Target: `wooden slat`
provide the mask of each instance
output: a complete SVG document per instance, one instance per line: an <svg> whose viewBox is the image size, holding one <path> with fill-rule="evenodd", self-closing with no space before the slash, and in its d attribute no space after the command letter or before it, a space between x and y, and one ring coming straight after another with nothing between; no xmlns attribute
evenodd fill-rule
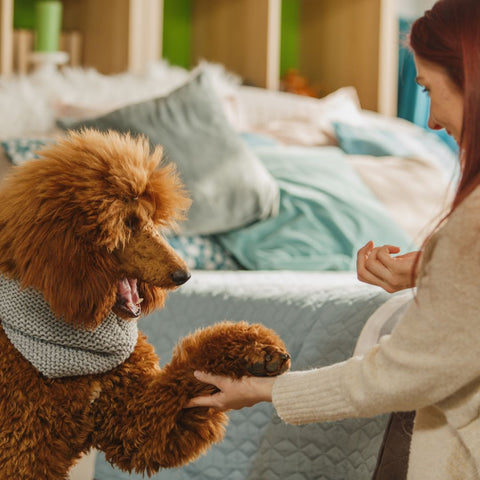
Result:
<svg viewBox="0 0 480 480"><path fill-rule="evenodd" d="M0 74L7 75L12 73L13 65L13 0L0 0Z"/></svg>
<svg viewBox="0 0 480 480"><path fill-rule="evenodd" d="M61 33L60 42L60 50L68 53L69 55L68 65L71 66L77 67L82 65L83 39L82 34L78 31L71 31L65 32L65 31Z"/></svg>
<svg viewBox="0 0 480 480"><path fill-rule="evenodd" d="M30 61L30 55L33 50L34 44L34 35L32 30L21 29L19 30L15 30L13 36L14 39L13 44L14 69L15 73L26 74L30 71L31 66Z"/></svg>
<svg viewBox="0 0 480 480"><path fill-rule="evenodd" d="M129 24L130 0L63 0L64 8L63 28L67 30L77 30L82 33L84 40L82 64L88 67L93 67L103 74L117 73L128 69L129 51L128 47L130 39Z"/></svg>
<svg viewBox="0 0 480 480"><path fill-rule="evenodd" d="M140 72L148 63L159 59L161 55L161 39L163 0L63 0L64 6L64 18L63 25L65 29L73 29L82 32L84 40L82 63L86 66L90 66L105 74L116 73L128 70L129 71Z"/></svg>
<svg viewBox="0 0 480 480"><path fill-rule="evenodd" d="M397 14L397 7L394 0L382 0L381 5L381 13L379 37L379 74L378 97L378 111L389 116L397 116L398 83L398 74L399 50L398 46L399 38L399 28Z"/></svg>
<svg viewBox="0 0 480 480"><path fill-rule="evenodd" d="M262 87L274 88L278 87L280 20L280 0L194 0L193 5L193 21L192 34L194 63L198 63L202 59L223 64L228 69L238 74L248 83Z"/></svg>
<svg viewBox="0 0 480 480"><path fill-rule="evenodd" d="M161 36L163 5L163 0L130 0L129 34L128 57L128 70L135 72L141 72L148 64L161 58Z"/></svg>
<svg viewBox="0 0 480 480"><path fill-rule="evenodd" d="M268 22L267 41L266 87L272 89L278 90L280 79L280 60L281 16L281 0L269 0L268 4L267 21Z"/></svg>
<svg viewBox="0 0 480 480"><path fill-rule="evenodd" d="M357 88L363 109L379 110L380 48L380 39L381 25L383 0L302 0L301 15L301 30L300 64L301 72L314 82L318 82L328 92L351 84ZM391 50L392 45L384 45L384 49ZM387 50L383 50L383 56L388 55Z"/></svg>

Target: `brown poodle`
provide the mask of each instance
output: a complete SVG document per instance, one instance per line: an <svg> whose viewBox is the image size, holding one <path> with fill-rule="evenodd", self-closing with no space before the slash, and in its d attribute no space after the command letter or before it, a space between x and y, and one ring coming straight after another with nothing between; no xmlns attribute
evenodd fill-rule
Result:
<svg viewBox="0 0 480 480"><path fill-rule="evenodd" d="M79 457L93 447L104 451L107 459L122 469L152 474L163 467L175 467L194 460L214 442L222 440L226 415L209 408L182 409L188 399L210 388L193 378L195 368L238 378L245 374L276 375L289 368L289 358L282 341L271 331L259 325L225 322L195 332L179 343L169 364L161 368L153 348L136 329L136 318L162 306L167 292L186 282L190 275L184 262L157 231L183 218L190 202L173 166L161 164L162 150L157 147L152 153L147 139L90 130L72 134L40 152L42 158L13 169L0 191L0 480L64 480Z"/></svg>

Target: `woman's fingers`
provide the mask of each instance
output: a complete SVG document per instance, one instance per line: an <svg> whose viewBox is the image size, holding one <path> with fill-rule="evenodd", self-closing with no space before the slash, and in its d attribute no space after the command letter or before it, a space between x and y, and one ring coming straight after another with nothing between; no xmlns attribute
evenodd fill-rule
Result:
<svg viewBox="0 0 480 480"><path fill-rule="evenodd" d="M218 384L220 380L221 382L221 377L205 372L199 371L198 371L194 371L194 376L200 381L204 383L211 384L218 387L217 382Z"/></svg>
<svg viewBox="0 0 480 480"><path fill-rule="evenodd" d="M239 379L234 379L224 376L219 376L201 372L194 372L196 378L205 383L211 384L217 387L219 391L212 395L204 395L192 399L186 404L186 408L202 406L213 407L222 410L238 409L251 406L262 401L271 401L273 384L276 377L256 377L246 376Z"/></svg>
<svg viewBox="0 0 480 480"><path fill-rule="evenodd" d="M197 397L190 399L188 403L186 404L184 408L203 407L211 407L220 408L220 405L218 405L215 399L215 395L203 396Z"/></svg>
<svg viewBox="0 0 480 480"><path fill-rule="evenodd" d="M212 395L208 395L196 397L189 400L189 401L185 406L185 408L200 407L202 406L209 407L221 408L221 403L219 398L222 392L221 391ZM221 390L222 377L218 376L205 372L199 371L195 371L194 376L200 381L204 383L213 385Z"/></svg>
<svg viewBox="0 0 480 480"><path fill-rule="evenodd" d="M392 257L392 254L399 253L400 249L397 247L393 248L393 246L385 245L384 247L379 247L376 253L377 260L386 268L390 270L395 270L396 259L400 257Z"/></svg>
<svg viewBox="0 0 480 480"><path fill-rule="evenodd" d="M360 267L364 266L365 262L368 257L368 256L373 249L374 248L374 244L371 240L365 245L357 251L357 268Z"/></svg>
<svg viewBox="0 0 480 480"><path fill-rule="evenodd" d="M374 247L373 241L369 241L366 245L359 249L357 253L357 264L356 262L357 270L357 278L361 281L368 283L370 283L369 278L369 273L366 267L366 262L370 254Z"/></svg>
<svg viewBox="0 0 480 480"><path fill-rule="evenodd" d="M359 280L373 285L382 286L382 285L389 274L388 269L378 259L378 254L379 250L383 249L385 250L392 246L378 247L374 248L373 242L368 242L365 246L360 249L357 256L357 276Z"/></svg>
<svg viewBox="0 0 480 480"><path fill-rule="evenodd" d="M392 254L400 253L400 248L394 245L384 245L380 247L374 247L373 242L369 242L357 252L357 276L359 280L385 289L387 292L392 293L412 286L412 270L416 254L415 252L393 257Z"/></svg>

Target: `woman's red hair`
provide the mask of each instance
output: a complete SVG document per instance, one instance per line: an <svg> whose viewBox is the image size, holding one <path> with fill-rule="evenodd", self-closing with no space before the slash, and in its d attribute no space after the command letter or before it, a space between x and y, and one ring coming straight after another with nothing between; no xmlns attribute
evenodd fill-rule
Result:
<svg viewBox="0 0 480 480"><path fill-rule="evenodd" d="M450 213L480 184L480 0L438 0L430 10L426 11L424 15L415 21L410 31L410 45L415 54L421 58L444 67L449 76L462 92L464 99L464 110L463 127L460 142L460 158L462 170L460 179Z"/></svg>

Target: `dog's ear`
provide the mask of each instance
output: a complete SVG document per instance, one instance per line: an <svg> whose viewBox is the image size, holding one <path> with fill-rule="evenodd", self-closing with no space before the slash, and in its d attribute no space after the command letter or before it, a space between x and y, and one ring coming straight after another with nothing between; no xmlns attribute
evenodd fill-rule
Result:
<svg viewBox="0 0 480 480"><path fill-rule="evenodd" d="M153 208L150 212L150 217L156 225L170 226L175 228L177 221L185 220L186 214L192 203L186 188L181 179L175 164L164 161L161 157L162 148L158 146L150 158L153 165L157 165L157 168L150 173L146 188L143 196Z"/></svg>
<svg viewBox="0 0 480 480"><path fill-rule="evenodd" d="M43 241L36 244L34 254L25 254L16 258L17 274L23 286L29 286L41 291L45 299L49 304L52 311L56 316L75 326L92 329L99 325L109 313L116 299L117 286L111 279L117 277L112 257L86 244L80 244L66 227L61 233L52 229L49 233L43 232ZM16 252L22 252L22 248L18 248Z"/></svg>

